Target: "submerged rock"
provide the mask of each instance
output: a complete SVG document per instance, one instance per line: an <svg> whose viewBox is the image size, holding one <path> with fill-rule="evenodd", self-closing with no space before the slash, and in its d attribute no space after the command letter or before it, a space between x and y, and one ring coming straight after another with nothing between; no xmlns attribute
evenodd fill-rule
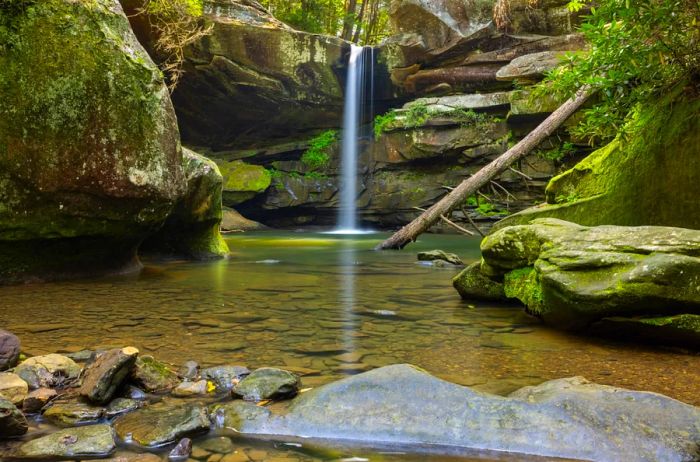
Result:
<svg viewBox="0 0 700 462"><path fill-rule="evenodd" d="M181 382L176 372L167 364L157 360L151 356L139 356L136 361L131 373L131 380L140 387L149 392L161 392L171 390Z"/></svg>
<svg viewBox="0 0 700 462"><path fill-rule="evenodd" d="M411 365L395 365L378 369L317 388L298 397L285 415L250 415L250 406L238 406L244 413L242 433L302 437L316 439L346 439L369 445L396 444L409 447L428 444L445 447L490 450L553 457L589 460L657 461L662 460L692 461L700 456L700 409L654 393L639 392L593 384L581 378L554 380L535 387L526 387L507 397L486 394L438 379Z"/></svg>
<svg viewBox="0 0 700 462"><path fill-rule="evenodd" d="M50 388L63 386L77 379L81 372L81 367L68 357L57 354L50 354L46 355L28 358L15 368L15 373L21 377L28 384L31 389L44 388Z"/></svg>
<svg viewBox="0 0 700 462"><path fill-rule="evenodd" d="M18 337L11 333L4 330L0 329L0 371L3 371L16 365L18 361L20 353L20 341Z"/></svg>
<svg viewBox="0 0 700 462"><path fill-rule="evenodd" d="M20 405L27 396L28 392L28 384L17 375L12 373L0 373L0 397L10 401L16 405Z"/></svg>
<svg viewBox="0 0 700 462"><path fill-rule="evenodd" d="M447 253L441 250L433 250L431 251L419 252L417 255L417 259L420 261L444 261L453 265L459 266L463 266L464 264L460 257L457 254Z"/></svg>
<svg viewBox="0 0 700 462"><path fill-rule="evenodd" d="M192 443L191 439L187 438L183 438L169 453L168 458L171 461L187 460L192 452Z"/></svg>
<svg viewBox="0 0 700 462"><path fill-rule="evenodd" d="M103 457L108 455L116 449L113 429L107 424L100 424L67 429L27 442L20 447L18 452L21 457L32 458L69 458L92 457Z"/></svg>
<svg viewBox="0 0 700 462"><path fill-rule="evenodd" d="M66 278L137 269L136 249L143 239L162 225L175 202L184 191L178 130L174 111L160 71L134 36L118 0L97 0L89 2L47 0L39 2L25 2L3 12L3 27L10 32L0 38L3 51L0 58L0 117L0 283L11 283L34 279Z"/></svg>
<svg viewBox="0 0 700 462"><path fill-rule="evenodd" d="M114 428L121 439L132 441L144 447L155 447L173 443L184 437L209 431L210 422L205 408L194 404L178 405L167 403L162 403L132 412L117 418L114 423Z"/></svg>
<svg viewBox="0 0 700 462"><path fill-rule="evenodd" d="M28 423L25 417L22 413L13 403L6 399L0 397L0 440L20 436L28 432Z"/></svg>
<svg viewBox="0 0 700 462"><path fill-rule="evenodd" d="M301 385L301 381L297 375L287 371L268 367L257 369L234 386L232 392L234 396L240 397L247 401L259 401L271 399L281 399L293 397L298 393Z"/></svg>
<svg viewBox="0 0 700 462"><path fill-rule="evenodd" d="M114 395L117 389L128 376L132 367L135 363L139 352L136 348L129 347L107 351L98 356L96 360L85 368L82 385L80 393L91 401L101 404L109 402Z"/></svg>

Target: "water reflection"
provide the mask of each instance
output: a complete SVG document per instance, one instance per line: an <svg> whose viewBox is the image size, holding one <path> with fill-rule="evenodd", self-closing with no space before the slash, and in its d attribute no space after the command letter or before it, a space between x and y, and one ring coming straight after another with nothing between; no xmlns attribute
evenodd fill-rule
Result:
<svg viewBox="0 0 700 462"><path fill-rule="evenodd" d="M344 349L349 352L356 352L354 336L357 331L355 308L356 301L355 296L356 246L351 239L346 237L342 241L338 255L338 270L339 280L338 284L339 290L338 302L342 312L342 319L344 326L342 332L343 339L342 340Z"/></svg>

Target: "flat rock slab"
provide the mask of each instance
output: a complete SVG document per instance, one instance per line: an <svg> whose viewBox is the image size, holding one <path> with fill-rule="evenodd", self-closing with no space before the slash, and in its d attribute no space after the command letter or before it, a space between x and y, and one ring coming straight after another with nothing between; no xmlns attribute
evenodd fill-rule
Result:
<svg viewBox="0 0 700 462"><path fill-rule="evenodd" d="M542 456L588 460L663 461L695 461L700 455L700 409L655 393L639 392L593 384L580 377L550 381L535 387L523 388L506 397L486 394L438 379L413 366L395 364L320 387L295 398L286 414L278 415L248 403L239 402L221 406L214 414L223 414L221 422L242 433L336 440L350 440L366 445L423 446L427 444L455 448L501 451Z"/></svg>
<svg viewBox="0 0 700 462"><path fill-rule="evenodd" d="M116 445L112 428L104 423L99 425L85 426L63 430L25 443L19 449L19 456L27 458L40 458L53 460L57 458L80 457L97 457L109 455L116 449Z"/></svg>
<svg viewBox="0 0 700 462"><path fill-rule="evenodd" d="M210 422L205 408L194 404L177 405L168 403L162 403L129 413L116 419L114 423L114 427L119 437L124 440L130 440L144 447L156 447L174 443L184 437L208 431L210 426Z"/></svg>

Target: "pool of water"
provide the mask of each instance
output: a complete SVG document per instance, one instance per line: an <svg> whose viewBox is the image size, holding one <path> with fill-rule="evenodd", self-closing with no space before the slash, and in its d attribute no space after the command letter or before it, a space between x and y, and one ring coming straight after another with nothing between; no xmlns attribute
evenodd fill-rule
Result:
<svg viewBox="0 0 700 462"><path fill-rule="evenodd" d="M345 236L303 232L264 232L233 235L227 239L233 253L229 260L202 263L144 260L145 268L141 275L97 280L0 288L0 326L19 335L26 353L73 352L83 349L134 345L143 352L178 365L192 359L204 366L240 363L249 367L280 366L302 374L304 387L314 387L331 380L389 364L405 362L415 364L442 378L502 395L522 386L567 376L581 375L595 382L662 393L699 406L700 356L562 333L543 326L516 306L463 302L450 284L458 269L433 267L416 262L416 251L438 248L459 254L467 263L479 259L478 240L452 235L426 235L402 252L376 252L371 249L386 236L382 234ZM369 460L410 460L405 456L372 454ZM267 461L284 456L277 447L267 446ZM300 455L301 460L335 460L322 456ZM284 454L299 450L284 448Z"/></svg>

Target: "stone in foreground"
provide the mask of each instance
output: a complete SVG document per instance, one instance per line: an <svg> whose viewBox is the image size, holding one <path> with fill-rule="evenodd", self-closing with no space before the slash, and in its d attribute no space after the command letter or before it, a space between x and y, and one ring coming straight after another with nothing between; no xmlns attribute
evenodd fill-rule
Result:
<svg viewBox="0 0 700 462"><path fill-rule="evenodd" d="M0 440L20 436L28 432L28 422L20 410L8 400L0 397Z"/></svg>
<svg viewBox="0 0 700 462"><path fill-rule="evenodd" d="M301 383L298 376L290 372L284 370L273 368L261 368L254 371L248 376L239 382L232 390L234 396L240 397L247 401L259 401L271 399L281 399L293 397L298 393Z"/></svg>
<svg viewBox="0 0 700 462"><path fill-rule="evenodd" d="M80 400L59 400L52 403L43 413L43 417L53 424L64 427L83 425L90 423L96 423L105 416L105 408L89 404Z"/></svg>
<svg viewBox="0 0 700 462"><path fill-rule="evenodd" d="M58 458L89 457L103 457L113 452L116 448L113 430L108 424L98 424L100 425L85 426L63 430L25 443L19 449L19 456L29 458L41 458L54 460Z"/></svg>
<svg viewBox="0 0 700 462"><path fill-rule="evenodd" d="M585 460L666 461L693 461L700 457L700 409L658 394L632 391L589 383L581 377L556 380L518 390L508 397L480 393L468 388L440 380L413 366L395 364L320 387L296 398L285 416L251 409L251 405L222 406L223 422L238 424L243 433L301 437L306 438L352 440L364 445L396 445L409 447L427 444L455 448L486 450Z"/></svg>
<svg viewBox="0 0 700 462"><path fill-rule="evenodd" d="M132 347L108 350L102 354L90 365L85 369L82 386L80 391L81 395L94 402L100 404L105 404L111 400L117 389L128 375L137 358L138 350Z"/></svg>
<svg viewBox="0 0 700 462"><path fill-rule="evenodd" d="M156 447L174 443L184 437L209 431L210 422L205 408L194 404L182 405L177 405L162 403L129 413L116 419L114 423L114 427L119 437L125 440L130 439L135 443L145 447Z"/></svg>
<svg viewBox="0 0 700 462"><path fill-rule="evenodd" d="M151 356L139 356L136 360L135 365L132 369L131 374L131 380L148 392L161 392L171 390L179 384L180 380L176 372L167 364L157 360Z"/></svg>
<svg viewBox="0 0 700 462"><path fill-rule="evenodd" d="M28 393L28 384L17 375L12 373L0 373L0 397L8 400L16 405L20 405L26 397Z"/></svg>
<svg viewBox="0 0 700 462"><path fill-rule="evenodd" d="M0 329L0 371L2 371L15 366L18 360L20 352L20 340L13 334L4 330Z"/></svg>
<svg viewBox="0 0 700 462"><path fill-rule="evenodd" d="M20 376L28 384L31 389L35 389L45 387L50 388L65 385L78 378L80 374L81 370L80 366L70 359L64 356L57 354L48 354L48 355L32 357L22 362L15 370L16 374Z"/></svg>

